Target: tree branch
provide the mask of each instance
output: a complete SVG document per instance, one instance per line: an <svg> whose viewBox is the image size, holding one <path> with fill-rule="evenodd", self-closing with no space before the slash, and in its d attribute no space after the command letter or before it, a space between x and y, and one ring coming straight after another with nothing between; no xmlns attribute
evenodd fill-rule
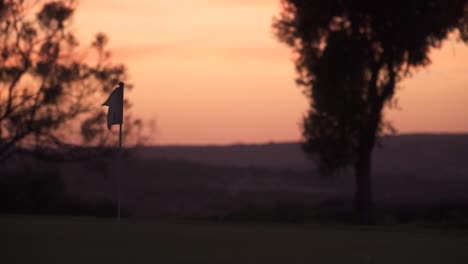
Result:
<svg viewBox="0 0 468 264"><path fill-rule="evenodd" d="M26 72L26 68L22 69L13 80L9 86L8 89L8 96L7 103L4 114L0 117L0 120L4 119L9 116L9 115L12 111L13 92L14 89L17 84L21 78L24 73Z"/></svg>
<svg viewBox="0 0 468 264"><path fill-rule="evenodd" d="M396 82L396 72L393 66L393 62L391 61L390 61L387 66L388 70L388 78L389 78L388 82L384 85L381 93L379 96L378 107L382 108L386 100L390 98L394 93Z"/></svg>
<svg viewBox="0 0 468 264"><path fill-rule="evenodd" d="M379 74L383 64L383 59L380 59L372 65L371 80L370 78L368 91L370 102L374 102L378 101L378 94L377 90L378 84L377 86L378 78Z"/></svg>

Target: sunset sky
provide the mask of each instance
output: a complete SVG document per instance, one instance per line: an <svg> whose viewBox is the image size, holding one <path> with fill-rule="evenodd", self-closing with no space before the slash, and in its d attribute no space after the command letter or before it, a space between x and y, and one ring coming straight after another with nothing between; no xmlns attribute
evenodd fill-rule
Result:
<svg viewBox="0 0 468 264"><path fill-rule="evenodd" d="M255 143L300 140L300 119L307 109L307 101L294 82L295 73L290 50L274 38L271 27L272 17L279 13L279 0L113 0L80 0L74 21L74 28L82 40L82 44L89 43L96 32L105 32L110 38L110 46L115 60L128 65L131 81L135 86L135 90L125 95L134 103L133 113L146 119L156 119L157 131L153 138L153 144L210 144ZM432 65L419 71L411 78L403 82L397 96L401 110L391 110L385 115L401 133L416 132L468 132L468 48L452 39L444 44L442 49L432 52Z"/></svg>

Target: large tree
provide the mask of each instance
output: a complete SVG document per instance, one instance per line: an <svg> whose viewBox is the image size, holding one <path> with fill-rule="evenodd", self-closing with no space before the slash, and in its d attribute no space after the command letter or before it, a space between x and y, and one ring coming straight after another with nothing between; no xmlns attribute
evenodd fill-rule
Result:
<svg viewBox="0 0 468 264"><path fill-rule="evenodd" d="M105 110L101 105L119 81L127 81L127 72L124 65L112 62L111 55L106 49L107 37L99 32L90 46L80 46L79 41L71 28L71 19L75 11L75 0L44 1L40 0L0 0L0 72L0 162L10 156L18 149L70 149L62 147L75 145L86 146L104 146L117 137L109 135L105 126ZM131 127L141 127L141 121L127 116L124 135L129 135ZM126 109L131 106L125 101ZM128 83L125 88L132 89Z"/></svg>
<svg viewBox="0 0 468 264"><path fill-rule="evenodd" d="M334 0L282 0L282 12L274 21L273 26L279 39L291 47L296 55L295 62L298 75L297 82L305 88L310 101L310 108L303 121L304 150L317 160L322 174L332 174L338 170L350 167L354 168L356 181L355 206L361 223L373 222L372 209L371 158L373 149L379 137L384 131L383 109L391 104L397 84L417 68L426 66L430 63L429 52L432 48L439 48L442 42L452 32L457 32L460 40L467 42L468 36L468 0L412 0L408 1Z"/></svg>

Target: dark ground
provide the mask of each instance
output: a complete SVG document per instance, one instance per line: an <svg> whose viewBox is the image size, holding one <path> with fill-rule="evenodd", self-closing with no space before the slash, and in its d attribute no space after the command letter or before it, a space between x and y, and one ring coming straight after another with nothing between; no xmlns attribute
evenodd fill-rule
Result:
<svg viewBox="0 0 468 264"><path fill-rule="evenodd" d="M304 263L361 263L398 264L468 263L468 233L461 231L446 231L421 229L409 226L396 228L384 227L374 227L370 228L310 225L240 224L201 222L176 222L122 221L87 218L57 217L0 216L0 247L2 263L185 263L231 263L240 264L254 263L283 264Z"/></svg>

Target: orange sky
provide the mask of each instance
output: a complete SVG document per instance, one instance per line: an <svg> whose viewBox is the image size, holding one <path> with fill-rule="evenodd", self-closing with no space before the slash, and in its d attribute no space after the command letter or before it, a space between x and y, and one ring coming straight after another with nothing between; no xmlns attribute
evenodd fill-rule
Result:
<svg viewBox="0 0 468 264"><path fill-rule="evenodd" d="M123 62L128 66L131 80L135 85L135 90L126 94L134 104L134 113L147 119L154 118L157 124L157 131L152 141L156 144L220 144L299 140L300 136L300 120L307 107L306 99L294 82L294 70L290 50L284 45L277 42L272 33L270 20L279 12L279 1L271 0L113 0L80 0L74 22L74 28L85 44L98 30L108 34L115 61ZM452 40L445 43L443 48L432 53L433 64L402 83L397 95L401 110L392 110L387 115L399 132L468 132L468 63L468 48Z"/></svg>

